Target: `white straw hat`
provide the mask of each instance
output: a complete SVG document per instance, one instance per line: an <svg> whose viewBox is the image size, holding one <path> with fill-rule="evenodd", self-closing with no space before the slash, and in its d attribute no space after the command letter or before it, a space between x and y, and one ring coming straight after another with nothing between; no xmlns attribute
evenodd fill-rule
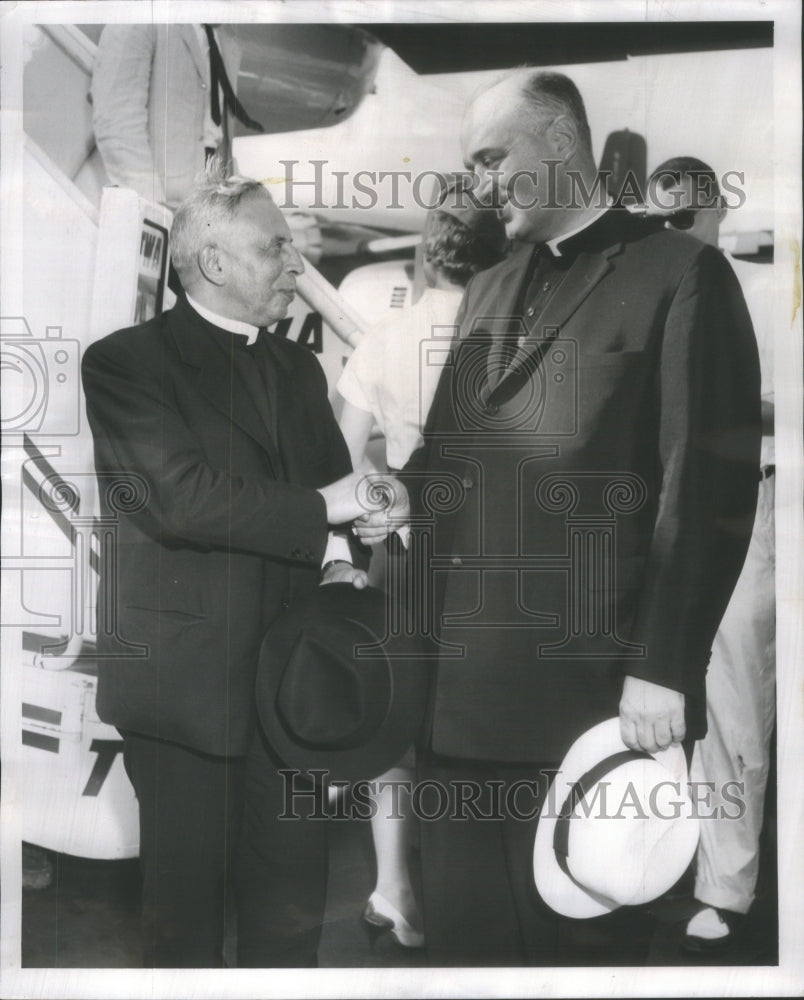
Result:
<svg viewBox="0 0 804 1000"><path fill-rule="evenodd" d="M613 718L590 729L573 744L551 786L536 832L533 860L535 884L544 901L558 913L579 919L601 915L624 905L637 905L653 900L671 888L685 871L696 851L700 825L687 786L687 768L683 750L678 744L652 754L628 750L620 736L619 719Z"/></svg>

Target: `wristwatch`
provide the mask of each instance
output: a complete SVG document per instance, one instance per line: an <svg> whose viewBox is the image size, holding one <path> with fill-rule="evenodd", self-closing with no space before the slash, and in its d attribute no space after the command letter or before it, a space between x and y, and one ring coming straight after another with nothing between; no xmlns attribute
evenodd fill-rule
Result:
<svg viewBox="0 0 804 1000"><path fill-rule="evenodd" d="M322 576L326 574L326 573L331 567L340 563L351 566L354 565L347 560L343 559L333 559L328 561L322 566L321 571Z"/></svg>

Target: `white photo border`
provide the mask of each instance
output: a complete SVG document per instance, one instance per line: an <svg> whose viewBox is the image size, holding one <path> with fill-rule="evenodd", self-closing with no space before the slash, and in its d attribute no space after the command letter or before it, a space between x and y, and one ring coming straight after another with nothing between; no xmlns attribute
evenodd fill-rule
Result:
<svg viewBox="0 0 804 1000"><path fill-rule="evenodd" d="M708 967L556 969L535 968L479 969L161 970L22 969L20 965L21 882L19 869L21 826L15 807L14 772L4 768L2 779L2 882L0 995L4 997L249 997L307 997L618 996L752 996L799 995L804 988L804 851L801 846L804 814L804 559L802 451L801 188L801 82L800 7L796 0L604 0L501 0L495 3L466 0L334 0L312 4L297 0L232 0L67 2L0 4L2 123L2 266L2 315L21 315L21 210L22 87L21 32L25 24L157 21L277 21L357 23L411 21L593 21L774 20L774 77L775 261L779 283L776 307L776 340L778 681L778 767L779 967ZM2 700L3 760L13 761L20 726L18 678L4 674Z"/></svg>

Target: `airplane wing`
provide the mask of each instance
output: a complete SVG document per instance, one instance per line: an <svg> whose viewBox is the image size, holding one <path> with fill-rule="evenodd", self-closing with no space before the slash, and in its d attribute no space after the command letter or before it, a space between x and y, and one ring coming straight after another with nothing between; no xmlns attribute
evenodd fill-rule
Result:
<svg viewBox="0 0 804 1000"><path fill-rule="evenodd" d="M773 25L772 21L631 22L551 23L526 23L374 24L361 26L393 51L415 72L423 75L504 69L519 65L548 66L618 61L637 56L773 46Z"/></svg>

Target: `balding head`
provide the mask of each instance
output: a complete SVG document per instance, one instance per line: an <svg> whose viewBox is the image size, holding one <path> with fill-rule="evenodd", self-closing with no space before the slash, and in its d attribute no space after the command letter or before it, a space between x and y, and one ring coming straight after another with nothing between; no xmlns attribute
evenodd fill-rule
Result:
<svg viewBox="0 0 804 1000"><path fill-rule="evenodd" d="M583 180L587 191L593 184L596 172L585 109L578 90L569 78L560 74L521 69L509 75L475 97L467 110L462 129L462 141L465 164L479 177L478 195L498 205L509 238L530 241L546 240L563 234L583 221L572 193L570 174L574 173Z"/></svg>
<svg viewBox="0 0 804 1000"><path fill-rule="evenodd" d="M491 112L510 112L518 117L522 126L531 128L538 133L559 117L564 117L571 123L578 137L579 149L592 158L591 136L585 108L581 95L573 81L563 74L530 69L521 69L508 74L497 82L477 93L468 106L464 122L464 129L479 115L485 115Z"/></svg>

